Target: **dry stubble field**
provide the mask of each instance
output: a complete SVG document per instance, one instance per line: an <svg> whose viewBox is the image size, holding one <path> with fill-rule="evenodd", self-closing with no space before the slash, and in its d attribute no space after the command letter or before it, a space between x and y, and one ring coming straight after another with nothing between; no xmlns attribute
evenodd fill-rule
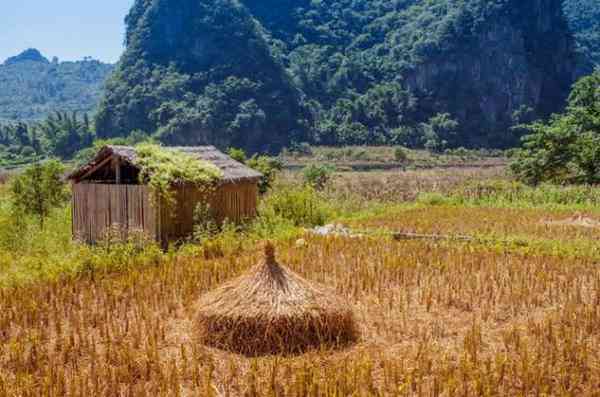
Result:
<svg viewBox="0 0 600 397"><path fill-rule="evenodd" d="M200 295L254 265L261 255L258 249L237 249L211 260L200 254L175 254L152 265L120 273L92 275L0 290L0 396L410 396L541 395L600 396L600 262L593 249L599 237L597 229L567 225L548 225L544 220L567 218L574 213L531 209L472 208L457 206L419 206L356 222L352 226L426 232L464 233L510 237L516 235L535 246L531 250L521 245L418 241L395 242L383 236L361 238L306 237L307 245L298 248L292 240L277 243L278 259L306 278L331 286L354 308L361 333L360 342L342 351L313 351L301 356L248 358L201 346L195 340L193 305Z"/></svg>

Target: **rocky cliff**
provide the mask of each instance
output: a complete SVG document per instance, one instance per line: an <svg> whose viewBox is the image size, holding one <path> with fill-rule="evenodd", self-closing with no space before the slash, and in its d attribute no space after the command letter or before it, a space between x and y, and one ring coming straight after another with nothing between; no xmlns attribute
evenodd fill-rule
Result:
<svg viewBox="0 0 600 397"><path fill-rule="evenodd" d="M468 145L510 145L516 143L510 127L516 123L545 117L562 109L572 83L577 76L577 60L573 40L564 17L560 0L515 0L493 7L472 8L466 7L460 9L454 19L464 21L458 32L453 26L442 25L440 34L447 39L440 46L441 50L427 55L407 73L407 86L422 100L421 105L426 112L448 112L460 121L462 126L460 140Z"/></svg>

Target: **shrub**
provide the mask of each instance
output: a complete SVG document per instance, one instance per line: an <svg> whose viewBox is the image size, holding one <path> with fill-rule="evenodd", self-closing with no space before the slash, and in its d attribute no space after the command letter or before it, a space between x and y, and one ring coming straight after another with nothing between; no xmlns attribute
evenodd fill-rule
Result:
<svg viewBox="0 0 600 397"><path fill-rule="evenodd" d="M290 148L289 150L293 155L298 156L312 156L313 152L311 147L309 143L305 142L300 142L302 143L293 143Z"/></svg>
<svg viewBox="0 0 600 397"><path fill-rule="evenodd" d="M21 156L26 157L31 157L36 155L36 152L34 148L30 146L23 146L21 150Z"/></svg>
<svg viewBox="0 0 600 397"><path fill-rule="evenodd" d="M570 96L567 109L564 114L554 116L549 123L536 122L523 127L531 133L523 138L523 149L517 152L511 165L512 172L521 180L530 184L537 184L542 182L561 183L594 184L600 183L600 70L589 76L583 78L576 83Z"/></svg>
<svg viewBox="0 0 600 397"><path fill-rule="evenodd" d="M51 210L63 204L68 199L68 193L64 182L62 178L64 172L64 168L62 164L56 160L52 160L47 162L34 164L25 169L25 171L14 179L11 186L11 190L13 197L13 203L16 210L37 217L39 221L40 228L44 228L44 222L49 215Z"/></svg>
<svg viewBox="0 0 600 397"><path fill-rule="evenodd" d="M229 156L235 160L243 164L245 164L247 160L247 157L246 153L243 149L235 148L231 147L233 148L229 148L228 153Z"/></svg>
<svg viewBox="0 0 600 397"><path fill-rule="evenodd" d="M214 212L208 203L198 203L194 210L194 221L193 236L195 241L201 241L215 236L219 231L219 229Z"/></svg>
<svg viewBox="0 0 600 397"><path fill-rule="evenodd" d="M263 176L259 183L259 192L262 194L266 193L271 187L278 172L282 170L283 165L280 159L273 157L262 155L255 155L246 162L246 165L255 170L263 174Z"/></svg>
<svg viewBox="0 0 600 397"><path fill-rule="evenodd" d="M436 206L449 204L451 200L447 197L440 193L436 193L430 192L432 193L420 193L417 197L416 202L420 204L431 206Z"/></svg>
<svg viewBox="0 0 600 397"><path fill-rule="evenodd" d="M408 156L404 148L400 147L396 147L394 151L394 157L396 161L401 162L405 162L408 160Z"/></svg>
<svg viewBox="0 0 600 397"><path fill-rule="evenodd" d="M305 167L303 171L304 180L306 184L317 190L323 190L330 181L332 176L335 171L335 167L330 165L312 164L312 165Z"/></svg>
<svg viewBox="0 0 600 397"><path fill-rule="evenodd" d="M272 223L283 220L288 221L295 226L310 227L317 225L323 225L329 217L330 211L324 200L321 198L316 190L309 186L300 187L292 186L282 186L271 192L263 201L259 209L260 216L263 222L268 222Z"/></svg>

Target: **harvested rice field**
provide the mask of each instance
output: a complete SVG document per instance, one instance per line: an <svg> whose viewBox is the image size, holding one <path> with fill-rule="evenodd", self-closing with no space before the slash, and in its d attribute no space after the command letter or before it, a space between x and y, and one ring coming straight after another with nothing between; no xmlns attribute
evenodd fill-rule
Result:
<svg viewBox="0 0 600 397"><path fill-rule="evenodd" d="M600 266L596 260L582 258L571 260L551 255L530 255L464 244L440 244L423 241L397 243L385 238L307 238L304 248L284 243L278 244L278 258L304 278L330 286L355 310L361 338L353 345L337 351L318 350L295 356L272 356L250 358L204 346L196 342L194 305L199 296L254 265L260 258L261 250L240 252L211 260L190 256L125 273L11 289L0 291L0 395L92 395L96 396L135 395L277 396L412 395L598 395L600 382Z"/></svg>
<svg viewBox="0 0 600 397"><path fill-rule="evenodd" d="M0 396L340 396L600 396L600 232L596 189L581 190L576 203L563 200L558 206L533 203L521 197L503 203L499 192L494 202L457 198L454 178L444 189L431 189L437 196L414 198L416 202L405 202L404 190L390 191L380 200L359 196L356 212L325 212L322 219L342 224L361 235L317 236L282 221L268 223L269 205L281 204L286 190L278 187L263 199L261 219L246 231L227 230L203 243L191 242L164 252L153 246L142 248L131 243L85 247L70 242L69 208L56 210L42 232L33 224L18 227L5 206L0 207ZM310 209L344 207L345 188L338 198L330 190L314 197L302 189L292 198L312 203ZM390 232L473 237L473 241L423 239L395 240ZM366 173L355 182L370 185L382 175ZM554 203L547 187L540 187L531 193ZM263 248L267 239L274 243L274 253ZM416 175L401 175L415 181Z"/></svg>

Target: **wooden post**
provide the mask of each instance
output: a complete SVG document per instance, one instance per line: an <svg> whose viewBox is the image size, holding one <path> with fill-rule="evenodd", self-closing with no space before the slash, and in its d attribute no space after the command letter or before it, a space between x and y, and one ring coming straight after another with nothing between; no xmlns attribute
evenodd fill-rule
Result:
<svg viewBox="0 0 600 397"><path fill-rule="evenodd" d="M121 164L120 157L116 157L114 161L115 161L115 166L116 180L116 184L119 185L121 184Z"/></svg>

